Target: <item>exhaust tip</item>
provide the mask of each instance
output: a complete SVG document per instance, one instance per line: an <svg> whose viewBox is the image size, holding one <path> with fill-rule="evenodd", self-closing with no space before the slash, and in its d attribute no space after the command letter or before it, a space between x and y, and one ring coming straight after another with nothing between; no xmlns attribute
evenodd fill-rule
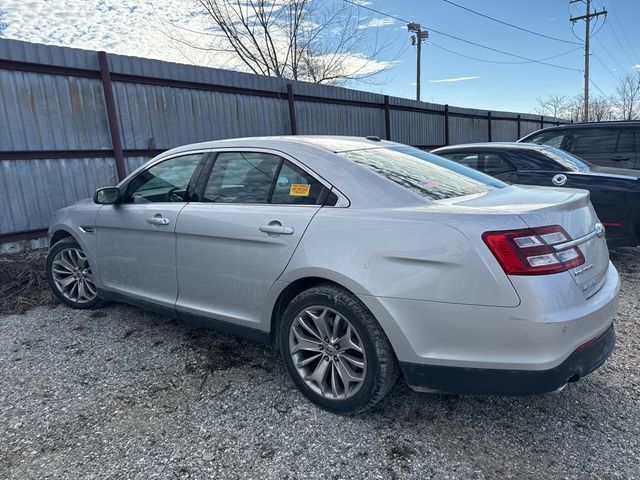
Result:
<svg viewBox="0 0 640 480"><path fill-rule="evenodd" d="M551 395L558 395L567 387L567 383L565 383L555 390L548 393Z"/></svg>

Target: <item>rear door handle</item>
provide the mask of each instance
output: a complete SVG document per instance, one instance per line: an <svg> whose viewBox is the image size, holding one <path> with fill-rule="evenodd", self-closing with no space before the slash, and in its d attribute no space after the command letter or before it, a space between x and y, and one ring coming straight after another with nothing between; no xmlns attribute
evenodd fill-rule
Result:
<svg viewBox="0 0 640 480"><path fill-rule="evenodd" d="M259 230L270 235L292 235L294 232L294 228L292 227L283 226L279 221L271 221L268 225L260 226Z"/></svg>
<svg viewBox="0 0 640 480"><path fill-rule="evenodd" d="M160 214L158 214L151 218L147 218L146 222L152 225L168 225L171 221L167 218L162 217Z"/></svg>
<svg viewBox="0 0 640 480"><path fill-rule="evenodd" d="M626 161L630 160L630 157L615 156L610 158L614 161Z"/></svg>

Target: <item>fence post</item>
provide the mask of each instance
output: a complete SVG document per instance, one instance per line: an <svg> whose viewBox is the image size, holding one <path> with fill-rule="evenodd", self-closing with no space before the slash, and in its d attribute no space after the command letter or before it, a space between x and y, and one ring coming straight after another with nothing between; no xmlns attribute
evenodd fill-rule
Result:
<svg viewBox="0 0 640 480"><path fill-rule="evenodd" d="M517 139L520 139L521 137L521 114L518 114L517 117Z"/></svg>
<svg viewBox="0 0 640 480"><path fill-rule="evenodd" d="M99 51L97 54L104 96L108 122L112 144L113 151L115 160L118 179L120 181L126 177L126 167L124 161L123 151L119 128L119 124L117 115L108 63L107 54L103 51Z"/></svg>
<svg viewBox="0 0 640 480"><path fill-rule="evenodd" d="M449 145L450 143L449 119L449 105L445 103L444 108L444 129L445 145Z"/></svg>
<svg viewBox="0 0 640 480"><path fill-rule="evenodd" d="M488 141L491 142L492 140L492 115L491 111L488 111L487 113L488 127Z"/></svg>
<svg viewBox="0 0 640 480"><path fill-rule="evenodd" d="M386 140L391 140L391 135L390 112L390 100L388 95L384 95L384 112L385 132Z"/></svg>
<svg viewBox="0 0 640 480"><path fill-rule="evenodd" d="M291 135L298 135L298 129L295 110L295 101L293 89L293 85L289 82L287 85L287 92L289 112L291 129Z"/></svg>
<svg viewBox="0 0 640 480"><path fill-rule="evenodd" d="M544 128L544 115L541 115L540 120L540 128Z"/></svg>

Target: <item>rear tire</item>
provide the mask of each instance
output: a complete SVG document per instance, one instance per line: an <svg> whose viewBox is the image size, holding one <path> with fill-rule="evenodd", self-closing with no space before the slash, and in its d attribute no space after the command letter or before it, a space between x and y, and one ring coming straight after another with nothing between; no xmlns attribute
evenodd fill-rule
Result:
<svg viewBox="0 0 640 480"><path fill-rule="evenodd" d="M398 363L392 348L384 332L374 317L358 298L340 287L330 284L323 284L304 291L294 298L286 309L279 325L278 338L285 365L297 388L310 400L321 408L337 414L353 414L362 412L372 407L388 394L398 378L399 370Z"/></svg>
<svg viewBox="0 0 640 480"><path fill-rule="evenodd" d="M48 282L55 296L66 305L78 309L95 309L103 306L107 303L99 297L93 278L93 273L87 257L79 244L72 238L67 237L61 240L53 245L49 250L46 263L46 274Z"/></svg>

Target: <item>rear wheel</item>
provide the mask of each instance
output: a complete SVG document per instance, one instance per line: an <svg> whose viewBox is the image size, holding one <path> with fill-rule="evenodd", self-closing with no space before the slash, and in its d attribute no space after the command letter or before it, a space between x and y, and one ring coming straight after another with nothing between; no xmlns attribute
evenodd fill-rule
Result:
<svg viewBox="0 0 640 480"><path fill-rule="evenodd" d="M89 309L98 308L104 305L104 301L99 297L94 281L91 266L85 253L77 242L71 238L66 238L52 245L47 256L46 270L47 278L53 292L60 301L71 307L81 309Z"/></svg>
<svg viewBox="0 0 640 480"><path fill-rule="evenodd" d="M372 407L390 391L398 376L398 365L390 343L374 317L357 298L345 290L327 283L300 293L286 309L279 330L279 340L285 364L296 386L315 404L334 413L350 414L360 412Z"/></svg>

